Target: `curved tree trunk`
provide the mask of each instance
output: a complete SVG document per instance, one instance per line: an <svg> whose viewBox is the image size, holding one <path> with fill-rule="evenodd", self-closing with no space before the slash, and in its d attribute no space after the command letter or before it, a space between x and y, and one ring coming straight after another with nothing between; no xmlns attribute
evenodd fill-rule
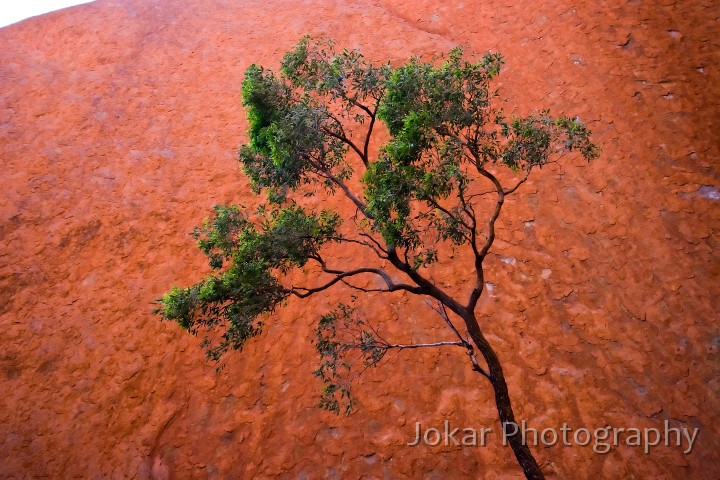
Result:
<svg viewBox="0 0 720 480"><path fill-rule="evenodd" d="M489 378L494 390L496 404L504 435L507 428L509 433L515 433L506 437L527 479L536 480L541 480L545 478L540 468L527 445L523 443L522 437L518 424L515 419L506 383L500 362L495 352L484 336L473 313L469 312L462 317L466 324L471 337L487 363Z"/></svg>

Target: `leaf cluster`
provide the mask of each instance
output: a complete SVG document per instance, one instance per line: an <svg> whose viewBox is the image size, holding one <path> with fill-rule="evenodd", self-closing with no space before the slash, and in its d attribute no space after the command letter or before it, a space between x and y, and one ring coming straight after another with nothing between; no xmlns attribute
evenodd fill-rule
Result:
<svg viewBox="0 0 720 480"><path fill-rule="evenodd" d="M215 216L193 232L200 250L208 257L212 273L202 281L188 288L175 287L160 299L160 307L156 312L169 320L173 320L192 333L222 331L218 341L211 335L206 336L205 343L208 359L217 360L230 348L240 350L246 340L260 333L263 325L261 318L276 309L290 294L289 289L281 284L279 277L293 268L302 267L335 234L341 219L335 214L325 211L318 214L307 214L300 206L292 205L270 211L260 210L261 222L251 222L238 206L215 206Z"/></svg>
<svg viewBox="0 0 720 480"><path fill-rule="evenodd" d="M324 384L319 405L321 408L338 414L342 406L345 414L350 415L354 406L354 400L349 389L352 381L366 369L377 365L387 352L387 343L382 340L376 330L356 315L353 308L345 304L339 304L335 309L320 318L316 331L315 345L320 357L320 366L314 373Z"/></svg>

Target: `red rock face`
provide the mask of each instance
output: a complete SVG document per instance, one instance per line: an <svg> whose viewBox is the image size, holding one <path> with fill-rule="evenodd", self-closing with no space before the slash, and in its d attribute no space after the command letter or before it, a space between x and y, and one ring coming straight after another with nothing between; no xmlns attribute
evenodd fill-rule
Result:
<svg viewBox="0 0 720 480"><path fill-rule="evenodd" d="M4 478L489 478L515 478L522 475L509 448L502 446L490 386L471 371L462 351L402 352L367 374L357 389L361 410L349 417L336 417L315 408L320 385L311 374L318 362L308 337L320 313L343 298L344 290L311 302L292 301L243 352L229 354L222 374L204 362L198 340L151 315L152 301L172 284L188 285L205 275L205 266L188 233L219 202L256 203L235 161L235 149L247 137L238 91L244 69L254 61L272 67L303 34L334 37L341 46L360 47L369 58L397 62L413 54L434 54L463 43L476 52L502 51L508 63L497 84L511 111L526 112L548 105L555 114L577 114L589 124L604 152L592 165L574 159L541 170L506 208L486 278L495 286L481 302L483 327L505 366L517 416L536 428L662 428L665 422L701 430L690 455L676 447L658 446L649 451L623 444L602 455L577 445L531 448L549 476L560 478L719 478L720 439L718 230L720 226L718 8L713 2L526 2L466 1L440 6L430 1L275 2L107 0L44 16L0 30L0 239L0 398L0 475ZM446 340L445 328L420 300L400 296L363 299L365 311L401 340ZM439 427L446 418L455 426L494 429L485 447L410 446L416 422ZM472 273L458 263L445 265L434 279L450 289L460 289ZM354 261L350 253L338 252L337 262Z"/></svg>

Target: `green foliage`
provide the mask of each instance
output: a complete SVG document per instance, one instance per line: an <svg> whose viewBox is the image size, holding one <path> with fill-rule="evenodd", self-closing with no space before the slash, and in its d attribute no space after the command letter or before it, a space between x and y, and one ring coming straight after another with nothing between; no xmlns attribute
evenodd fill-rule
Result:
<svg viewBox="0 0 720 480"><path fill-rule="evenodd" d="M335 309L321 317L317 327L315 343L321 362L314 375L321 379L324 385L319 406L335 413L339 413L342 407L347 416L352 412L354 402L350 390L350 386L354 378L365 369L377 365L384 356L387 350L386 344L379 339L377 332L361 319L354 315L354 309L347 305L341 304Z"/></svg>
<svg viewBox="0 0 720 480"><path fill-rule="evenodd" d="M260 318L273 311L290 293L287 287L282 286L278 277L292 268L302 267L335 234L341 219L332 212L324 211L319 214L307 214L296 204L287 207L266 212L263 208L257 212L263 215L262 221L257 225L246 218L237 206L215 206L215 217L193 232L200 249L209 259L209 264L214 273L201 282L184 289L175 287L160 299L161 306L156 312L194 334L204 331L209 335L204 339L208 359L217 360L230 348L240 350L246 340L260 333L263 325ZM222 334L219 340L213 337L212 332L219 329Z"/></svg>
<svg viewBox="0 0 720 480"><path fill-rule="evenodd" d="M341 107L344 114L362 106L367 99L378 99L382 96L390 69L389 65L376 66L366 61L359 51L346 49L341 52L334 52L334 42L330 41L313 43L310 36L303 37L296 47L285 55L282 63L281 72L292 87L307 93L314 93L324 98L326 105L336 101Z"/></svg>
<svg viewBox="0 0 720 480"><path fill-rule="evenodd" d="M284 203L286 194L302 185L320 183L329 193L333 193L336 186L332 179L346 180L353 174L353 165L345 159L349 147L343 140L346 136L345 121L362 123L365 119L362 101L382 96L389 66L376 67L366 62L359 52L347 50L336 54L331 43L310 45L310 37L304 37L295 48L285 55L279 76L256 65L251 65L246 72L242 88L243 105L248 109L250 143L240 148L239 159L255 190L266 189L271 203Z"/></svg>
<svg viewBox="0 0 720 480"><path fill-rule="evenodd" d="M462 48L455 48L449 54L447 60L438 66L424 62L418 57L411 58L409 62L393 71L387 84L385 97L378 113L387 124L391 134L395 137L395 141L404 142L411 141L413 137L423 136L429 139L434 136L433 131L442 126L466 128L483 125L487 119L483 117L490 105L489 83L499 72L503 61L501 55L489 53L476 63L462 61L463 53Z"/></svg>
<svg viewBox="0 0 720 480"><path fill-rule="evenodd" d="M264 319L291 295L303 298L347 279L339 277L317 288L299 288L284 284L285 275L310 263L327 275L350 275L342 270L328 268L321 254L325 245L336 243L355 248L370 248L385 260L392 251L395 266L408 275L432 267L449 246L471 245L475 255L479 255L480 222L476 221L475 206L483 196L477 185L483 180L499 196L506 194L490 171L505 170L526 175L567 151L577 150L588 161L599 154L587 128L578 118L552 116L547 112L509 120L496 104L497 93L490 89L491 82L500 72L504 59L492 52L475 61L466 60L462 49L454 49L444 58L426 61L416 57L396 68L369 63L357 50L336 51L332 42L314 42L306 36L283 59L278 73L251 64L242 83L242 103L247 110L249 142L239 149L239 160L255 191L266 193L268 202L251 216L238 206L216 206L213 218L192 232L201 251L208 257L211 275L189 288L173 288L161 298L157 313L195 334L206 334L207 357L216 361L229 349L237 349L262 331ZM342 306L319 320L316 343L322 362L315 374L326 383L321 406L338 413L344 401L348 413L352 408L349 386L355 361L366 367L376 365L388 348L374 331L353 316L350 308ZM316 194L319 187L328 196L339 195L353 202L358 211L344 230L339 216L328 209L317 213L294 203ZM384 122L390 137L375 159L368 153L376 120ZM365 138L358 139L357 130L366 132ZM347 360L352 352L358 355L354 361ZM494 234L483 233L491 242Z"/></svg>
<svg viewBox="0 0 720 480"><path fill-rule="evenodd" d="M459 234L459 215L448 214L437 207L452 201L448 211L460 212L463 208L465 190L470 181L469 172L483 170L490 164L528 172L532 167L544 165L559 148L576 149L588 160L597 157L597 147L589 141L589 132L581 122L563 117L554 120L548 113L507 121L501 111L492 104L497 93L490 91L490 82L500 71L503 60L501 55L489 53L475 63L464 61L462 49L457 48L451 51L446 61L437 66L415 58L391 72L378 116L385 121L392 136L377 162L371 165L364 177L366 198L376 222L375 226L388 244L416 248L421 246L421 232L435 231L435 237L425 241L451 240L455 244L466 243L469 239ZM412 205L424 204L429 210L413 212Z"/></svg>

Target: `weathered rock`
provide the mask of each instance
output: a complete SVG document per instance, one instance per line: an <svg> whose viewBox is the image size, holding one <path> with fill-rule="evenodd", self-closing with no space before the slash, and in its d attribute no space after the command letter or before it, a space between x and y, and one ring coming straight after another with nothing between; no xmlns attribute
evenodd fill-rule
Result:
<svg viewBox="0 0 720 480"><path fill-rule="evenodd" d="M592 165L575 160L541 170L508 205L500 222L498 256L489 262L487 277L493 292L482 301L484 327L506 367L516 413L536 428L660 427L665 419L701 430L691 455L672 447L656 447L647 455L638 447L620 446L601 456L585 446L532 448L547 473L563 478L657 478L719 478L720 420L717 313L720 306L718 139L720 80L717 68L717 5L708 1L661 2L450 2L442 7L428 0L320 2L102 0L0 29L0 240L0 478L360 478L509 478L521 474L509 448L501 446L490 388L470 371L463 352L403 352L366 376L358 389L361 411L345 419L315 409L319 385L311 374L317 361L308 337L316 317L341 296L289 304L243 352L228 355L223 373L204 363L198 340L151 316L152 301L173 283L190 284L206 271L188 233L218 202L256 203L236 163L234 150L246 137L238 90L244 69L253 61L272 66L304 34L335 37L341 46L360 47L369 58L397 62L413 54L434 54L463 43L475 51L500 50L508 61L498 83L511 111L525 113L546 105L556 113L577 114L589 124L604 152ZM401 331L392 324L410 320L412 339L435 339L446 332L420 300L399 296L360 300L390 333ZM417 421L440 427L446 417L453 425L495 429L485 447L408 447ZM436 280L459 290L469 274L463 264L449 265Z"/></svg>

